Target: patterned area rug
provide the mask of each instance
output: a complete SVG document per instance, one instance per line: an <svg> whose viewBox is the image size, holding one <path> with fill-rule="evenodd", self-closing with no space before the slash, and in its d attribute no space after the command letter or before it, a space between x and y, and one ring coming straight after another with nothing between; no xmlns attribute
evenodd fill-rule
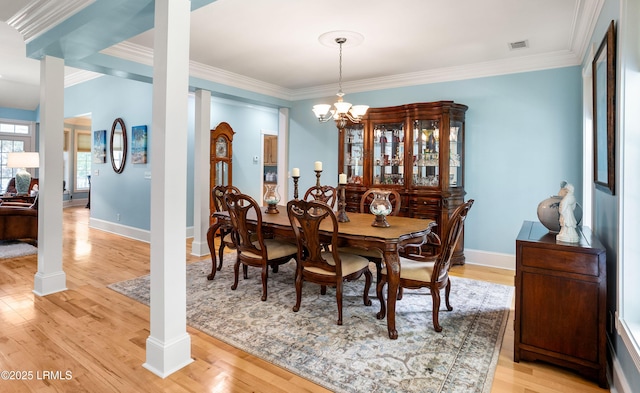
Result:
<svg viewBox="0 0 640 393"><path fill-rule="evenodd" d="M37 248L30 244L18 241L0 241L0 259L6 259L35 254L37 253Z"/></svg>
<svg viewBox="0 0 640 393"><path fill-rule="evenodd" d="M317 285L305 283L300 311L295 314L292 310L295 300L294 276L295 261L282 266L278 273L269 272L268 299L260 302L261 289L259 268L249 268L249 279L240 281L236 291L230 289L233 279L232 260L235 254L226 254L223 269L210 282L206 278L211 266L209 260L187 265L187 316L189 325L221 340L336 392L490 392L513 292L512 287L456 277L452 278L451 301L454 311L440 311L441 334L434 332L431 317L431 299L427 290L405 290L403 299L396 306L396 324L399 334L398 340L389 340L385 320L377 320L375 315L380 308L372 287L373 305L367 308L362 302L363 279L345 283L343 299L343 326L336 325L337 309L334 290L330 287L323 297ZM111 289L149 305L149 276L109 285Z"/></svg>

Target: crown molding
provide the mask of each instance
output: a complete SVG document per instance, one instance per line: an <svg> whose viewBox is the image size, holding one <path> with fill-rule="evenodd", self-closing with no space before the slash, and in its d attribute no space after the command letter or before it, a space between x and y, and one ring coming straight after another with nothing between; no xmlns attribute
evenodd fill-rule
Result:
<svg viewBox="0 0 640 393"><path fill-rule="evenodd" d="M103 76L103 74L85 70L72 68L69 72L65 74L64 81L64 87L66 88L78 84Z"/></svg>
<svg viewBox="0 0 640 393"><path fill-rule="evenodd" d="M576 11L575 20L571 37L573 37L568 47L575 53L580 55L581 63L583 62L590 49L591 38L595 29L598 17L606 0L578 0ZM585 5L581 7L580 2Z"/></svg>
<svg viewBox="0 0 640 393"><path fill-rule="evenodd" d="M95 0L34 0L6 21L8 25L14 28L21 33L26 43L28 43L43 33L64 21L89 5L95 2Z"/></svg>
<svg viewBox="0 0 640 393"><path fill-rule="evenodd" d="M343 89L352 93L434 83L526 72L579 65L580 57L570 50L536 55L511 58L495 61L396 75L385 77L368 79L352 82L343 82ZM295 90L288 89L261 81L192 61L190 61L190 76L286 100L293 101L335 95L337 85L333 84ZM152 66L153 62L153 51L152 49L125 41L100 52L104 54Z"/></svg>
<svg viewBox="0 0 640 393"><path fill-rule="evenodd" d="M494 76L517 73L528 72L579 65L580 61L579 56L570 51L558 51L558 52L505 59L462 66L449 67L419 72L395 75L387 77L375 78L351 82L343 82L343 90L352 93L419 85ZM297 100L329 96L336 93L336 84L296 90L291 100Z"/></svg>
<svg viewBox="0 0 640 393"><path fill-rule="evenodd" d="M271 96L277 98L287 100L291 100L293 95L293 91L279 86L217 68L193 61L189 61L189 72L190 76L225 85ZM149 48L126 41L124 41L109 48L102 50L101 53L107 55L116 57L150 66L153 66L153 50Z"/></svg>

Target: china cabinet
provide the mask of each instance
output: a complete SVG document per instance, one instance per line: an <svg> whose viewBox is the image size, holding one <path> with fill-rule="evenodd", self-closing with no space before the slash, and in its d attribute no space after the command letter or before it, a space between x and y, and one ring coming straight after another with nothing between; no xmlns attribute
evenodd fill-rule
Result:
<svg viewBox="0 0 640 393"><path fill-rule="evenodd" d="M346 195L347 211L359 211L360 198L369 188L394 189L401 195L401 207L399 215L419 218L434 219L437 224L436 231L439 236L448 223L449 217L456 207L464 202L464 143L466 106L448 100L428 103L417 103L385 108L371 108L360 123L347 125L344 129L340 129L339 142L339 171L347 175ZM464 264L463 239L461 239L453 257L453 264Z"/></svg>
<svg viewBox="0 0 640 393"><path fill-rule="evenodd" d="M235 133L229 124L225 122L221 122L216 128L210 131L210 188L212 191L214 187L222 185L232 185L232 146L233 136ZM215 207L212 195L210 197L210 209L211 213L215 212Z"/></svg>

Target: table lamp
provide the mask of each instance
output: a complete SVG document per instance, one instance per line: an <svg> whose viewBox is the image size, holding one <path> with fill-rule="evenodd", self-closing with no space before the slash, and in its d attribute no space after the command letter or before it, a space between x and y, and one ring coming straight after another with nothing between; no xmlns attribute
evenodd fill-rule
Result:
<svg viewBox="0 0 640 393"><path fill-rule="evenodd" d="M7 159L7 168L19 168L15 175L15 185L17 194L28 194L31 181L31 174L25 170L28 168L39 168L39 152L9 152Z"/></svg>

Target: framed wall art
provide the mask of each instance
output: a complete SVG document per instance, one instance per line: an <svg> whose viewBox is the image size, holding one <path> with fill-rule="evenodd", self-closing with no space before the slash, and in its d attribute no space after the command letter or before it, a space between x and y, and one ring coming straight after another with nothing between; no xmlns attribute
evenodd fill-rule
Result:
<svg viewBox="0 0 640 393"><path fill-rule="evenodd" d="M132 127L132 164L147 164L147 127L148 126L144 125Z"/></svg>
<svg viewBox="0 0 640 393"><path fill-rule="evenodd" d="M594 139L593 143L594 155L594 181L596 188L612 195L615 195L615 112L616 72L615 68L616 42L614 21L612 20L592 62L593 82L593 131Z"/></svg>
<svg viewBox="0 0 640 393"><path fill-rule="evenodd" d="M106 130L101 130L97 131L94 131L93 150L93 163L106 163Z"/></svg>

